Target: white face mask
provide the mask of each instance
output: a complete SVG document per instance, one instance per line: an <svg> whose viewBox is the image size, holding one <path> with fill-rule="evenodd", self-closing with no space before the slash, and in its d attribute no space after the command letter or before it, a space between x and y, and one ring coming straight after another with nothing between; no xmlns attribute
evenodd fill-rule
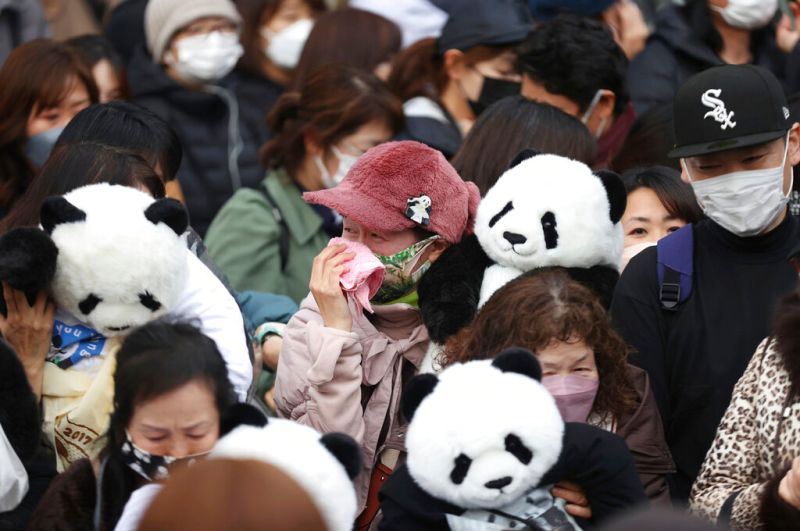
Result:
<svg viewBox="0 0 800 531"><path fill-rule="evenodd" d="M588 122L592 115L600 100L602 96L601 90L597 90L589 106L581 118L581 122L588 127ZM603 118L598 126L597 130L594 133L595 138L599 138L605 131L607 123L607 118Z"/></svg>
<svg viewBox="0 0 800 531"><path fill-rule="evenodd" d="M624 247L620 267L620 272L622 272L627 266L631 259L643 251L648 248L656 245L655 242L646 241Z"/></svg>
<svg viewBox="0 0 800 531"><path fill-rule="evenodd" d="M683 160L682 162L689 178L698 202L706 215L728 231L742 237L754 236L762 233L785 209L789 199L784 192L784 167L788 151L788 134L782 164L773 168L736 172L698 181L692 180L688 164Z"/></svg>
<svg viewBox="0 0 800 531"><path fill-rule="evenodd" d="M341 183L349 171L357 161L359 157L342 152L334 146L330 147L339 162L338 168L335 174L331 175L323 160L320 156L315 156L314 161L320 172L323 183L326 188L332 188Z"/></svg>
<svg viewBox="0 0 800 531"><path fill-rule="evenodd" d="M262 30L262 34L268 42L265 52L266 56L275 64L285 69L292 69L297 66L302 51L306 41L314 25L314 20L310 19L300 19L277 33L266 28Z"/></svg>
<svg viewBox="0 0 800 531"><path fill-rule="evenodd" d="M778 0L728 0L728 5L724 8L711 5L710 8L720 13L723 19L731 26L738 28L751 30L763 28L771 21L775 14L778 7Z"/></svg>
<svg viewBox="0 0 800 531"><path fill-rule="evenodd" d="M233 69L243 52L237 33L216 31L210 33L183 38L176 42L177 57L172 57L170 62L177 72L186 79L203 83L213 83L223 78Z"/></svg>

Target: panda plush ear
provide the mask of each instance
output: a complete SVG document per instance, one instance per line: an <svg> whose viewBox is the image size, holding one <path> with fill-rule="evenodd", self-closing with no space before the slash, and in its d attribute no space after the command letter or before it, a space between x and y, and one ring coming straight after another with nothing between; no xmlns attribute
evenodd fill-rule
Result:
<svg viewBox="0 0 800 531"><path fill-rule="evenodd" d="M327 433L320 438L320 443L328 449L344 467L351 480L355 478L361 470L363 462L361 447L355 441L352 437L342 433Z"/></svg>
<svg viewBox="0 0 800 531"><path fill-rule="evenodd" d="M168 226L179 236L185 232L188 227L188 214L185 207L177 200L170 198L163 198L157 200L148 207L145 212L145 217L150 221L155 224L162 222Z"/></svg>
<svg viewBox="0 0 800 531"><path fill-rule="evenodd" d="M75 206L62 196L53 196L45 199L40 210L40 221L44 230L47 234L51 234L56 226L60 224L85 221L87 213Z"/></svg>
<svg viewBox="0 0 800 531"><path fill-rule="evenodd" d="M517 347L513 347L503 351L493 359L492 365L503 372L518 373L529 377L541 382L542 374L540 365L532 352L526 349Z"/></svg>
<svg viewBox="0 0 800 531"><path fill-rule="evenodd" d="M610 220L615 224L620 221L626 208L627 198L627 194L624 184L618 174L607 170L599 170L594 173L602 182L607 194L610 206Z"/></svg>
<svg viewBox="0 0 800 531"><path fill-rule="evenodd" d="M510 164L508 170L516 166L522 162L528 159L532 158L541 154L542 153L538 151L533 149L528 148L520 152L513 160Z"/></svg>
<svg viewBox="0 0 800 531"><path fill-rule="evenodd" d="M222 412L220 423L220 437L228 433L238 426L245 425L260 427L267 425L268 421L267 417L259 410L254 406L244 403L236 403Z"/></svg>
<svg viewBox="0 0 800 531"><path fill-rule="evenodd" d="M413 378L405 387L402 393L401 400L401 410L406 420L410 422L416 410L425 397L432 393L439 381L436 375L430 374L422 374Z"/></svg>

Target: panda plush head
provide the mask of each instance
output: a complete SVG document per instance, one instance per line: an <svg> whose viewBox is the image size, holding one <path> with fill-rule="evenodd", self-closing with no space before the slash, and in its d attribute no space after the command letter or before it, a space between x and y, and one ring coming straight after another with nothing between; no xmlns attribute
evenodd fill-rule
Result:
<svg viewBox="0 0 800 531"><path fill-rule="evenodd" d="M338 433L321 434L309 427L287 420L261 418L260 426L251 420L234 428L218 441L209 458L254 459L269 463L279 468L295 480L308 494L319 510L330 531L350 531L357 516L357 499L352 480L362 468L361 447L349 436Z"/></svg>
<svg viewBox="0 0 800 531"><path fill-rule="evenodd" d="M184 207L177 201L170 199L155 200L145 193L129 187L104 183L81 187L63 196L47 198L41 209L41 224L58 249L56 266L51 288L56 305L107 337L124 334L131 329L163 315L175 305L183 288L187 267L187 248L181 236L188 226L188 216Z"/></svg>
<svg viewBox="0 0 800 531"><path fill-rule="evenodd" d="M625 210L626 196L624 185L616 174L604 171L594 172L584 164L561 156L540 154L532 150L526 150L520 154L481 201L476 216L475 233L486 254L496 263L525 271L548 266L575 267L582 268L603 265L618 269L623 247L623 234L620 220Z"/></svg>
<svg viewBox="0 0 800 531"><path fill-rule="evenodd" d="M408 472L415 482L430 495L465 509L495 509L512 502L532 488L538 486L543 477L557 462L562 448L564 424L553 398L540 382L541 369L533 354L525 349L508 349L491 361L483 360L450 366L439 375L425 374L415 377L404 391L402 401L403 413L409 421L406 441Z"/></svg>

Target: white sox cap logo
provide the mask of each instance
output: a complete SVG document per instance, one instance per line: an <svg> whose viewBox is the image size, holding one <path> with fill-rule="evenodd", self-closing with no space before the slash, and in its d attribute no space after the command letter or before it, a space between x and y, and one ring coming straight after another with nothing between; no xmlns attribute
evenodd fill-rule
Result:
<svg viewBox="0 0 800 531"><path fill-rule="evenodd" d="M737 123L732 120L734 113L733 111L728 112L724 102L719 97L722 91L721 89L709 89L701 96L701 103L705 106L712 109L704 115L704 119L711 117L712 119L721 124L721 129L724 130L730 127L731 129L736 127Z"/></svg>

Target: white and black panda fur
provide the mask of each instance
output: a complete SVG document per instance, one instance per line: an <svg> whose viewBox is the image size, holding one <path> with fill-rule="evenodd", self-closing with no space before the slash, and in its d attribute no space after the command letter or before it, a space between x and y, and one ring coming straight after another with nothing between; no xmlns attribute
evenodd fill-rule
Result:
<svg viewBox="0 0 800 531"><path fill-rule="evenodd" d="M493 361L485 360L453 365L436 377L420 380L408 392L409 396L404 405L404 413L411 418L406 439L408 472L419 486L433 496L470 511L458 517L452 515L448 518L452 529L461 519L486 521L492 514L485 511L512 506L525 497L546 498L545 507L553 507L554 501L547 491L532 493L561 455L564 424L553 398L540 382L541 372L536 359L529 351L511 350L503 353ZM535 413L526 418L519 413L522 404L535 405ZM417 405L412 404L414 392L422 389L426 392ZM490 400L487 396L503 397L508 406L498 409L498 400ZM577 526L570 518L563 515L559 516Z"/></svg>
<svg viewBox="0 0 800 531"><path fill-rule="evenodd" d="M218 441L209 458L258 459L278 467L295 480L309 495L325 521L329 531L350 531L357 516L357 499L352 480L361 469L361 448L351 437L340 433L321 434L312 428L288 420L278 419L264 419L264 426L242 425L236 427ZM269 486L265 486L265 494L269 492Z"/></svg>
<svg viewBox="0 0 800 531"><path fill-rule="evenodd" d="M181 236L188 226L188 217L185 210L177 201L169 199L155 200L145 193L129 187L112 185L103 183L79 188L63 196L48 198L42 208L42 225L59 250L51 291L57 306L85 322L106 337L121 335L166 313L175 306L184 288L187 275L187 248Z"/></svg>
<svg viewBox="0 0 800 531"><path fill-rule="evenodd" d="M381 531L401 531L412 529L463 531L525 528L523 522L530 522L530 529L560 529L566 531L581 529L585 522L578 522L566 513L563 500L554 499L550 492L552 485L563 480L572 481L583 487L594 515L600 520L647 499L625 441L611 433L587 424L564 423L553 398L541 383L541 367L532 352L512 347L492 359L451 365L438 374L421 374L412 379L403 391L400 408L409 422L406 437L407 460L387 480L380 493L383 520L380 527Z"/></svg>
<svg viewBox="0 0 800 531"><path fill-rule="evenodd" d="M523 273L538 268L553 266L583 268L599 265L617 269L623 250L623 232L620 220L624 209L612 204L605 182L617 177L595 173L583 163L555 155L537 155L522 160L504 173L481 201L476 216L475 233L481 246L493 263L485 272L481 286L480 307L496 290Z"/></svg>
<svg viewBox="0 0 800 531"><path fill-rule="evenodd" d="M619 274L618 266L623 248L623 232L620 221L625 209L627 196L621 179L613 172L592 170L582 163L556 155L539 154L531 149L522 152L481 201L477 211L474 234L447 249L423 276L418 287L420 307L425 324L434 343L444 344L447 338L471 322L477 310L499 288L521 275L555 267L566 270L574 279L589 286L608 304Z"/></svg>

